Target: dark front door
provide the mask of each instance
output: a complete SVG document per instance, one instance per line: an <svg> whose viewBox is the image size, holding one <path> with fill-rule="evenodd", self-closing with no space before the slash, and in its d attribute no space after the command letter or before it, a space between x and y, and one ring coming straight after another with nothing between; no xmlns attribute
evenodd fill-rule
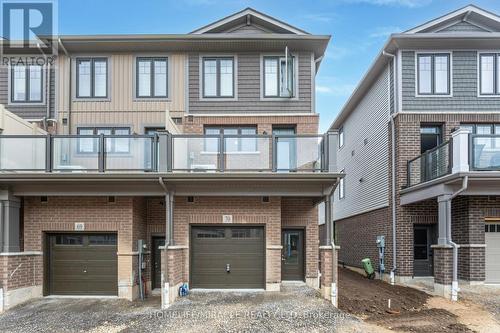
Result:
<svg viewBox="0 0 500 333"><path fill-rule="evenodd" d="M116 234L76 234L60 234L48 236L49 245L48 272L48 293L55 295L117 295L118 291L117 282L117 238Z"/></svg>
<svg viewBox="0 0 500 333"><path fill-rule="evenodd" d="M435 226L414 226L414 247L414 276L433 276L433 255L432 251L431 246L435 240Z"/></svg>
<svg viewBox="0 0 500 333"><path fill-rule="evenodd" d="M152 242L152 289L161 288L161 250L158 248L165 245L165 237L153 237Z"/></svg>
<svg viewBox="0 0 500 333"><path fill-rule="evenodd" d="M265 288L265 260L264 229L260 227L192 227L191 234L191 288L223 289Z"/></svg>
<svg viewBox="0 0 500 333"><path fill-rule="evenodd" d="M304 230L295 230L292 229L288 230L282 230L282 280L287 280L304 281Z"/></svg>

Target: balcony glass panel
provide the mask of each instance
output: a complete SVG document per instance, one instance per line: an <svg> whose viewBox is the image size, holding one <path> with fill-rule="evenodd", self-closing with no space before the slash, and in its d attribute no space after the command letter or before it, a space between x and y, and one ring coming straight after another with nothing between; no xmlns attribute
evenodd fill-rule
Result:
<svg viewBox="0 0 500 333"><path fill-rule="evenodd" d="M46 164L46 137L42 136L34 137L18 137L0 136L0 170L32 171L45 170Z"/></svg>
<svg viewBox="0 0 500 333"><path fill-rule="evenodd" d="M308 137L304 136L276 136L276 165L277 171L321 171L322 167L322 144L323 137L313 136Z"/></svg>
<svg viewBox="0 0 500 333"><path fill-rule="evenodd" d="M104 138L106 147L105 158L105 170L110 171L154 171L156 160L154 142L154 137L134 137L112 136L107 136Z"/></svg>
<svg viewBox="0 0 500 333"><path fill-rule="evenodd" d="M408 163L408 185L412 186L444 176L450 172L450 147L449 142L445 142L437 147L426 152Z"/></svg>
<svg viewBox="0 0 500 333"><path fill-rule="evenodd" d="M172 171L214 171L218 170L219 166L220 150L219 137L207 136L190 137L184 136L174 136L172 139Z"/></svg>
<svg viewBox="0 0 500 333"><path fill-rule="evenodd" d="M233 136L231 137L225 137L225 145L226 149L224 158L225 162L225 170L230 171L234 170L245 171L270 171L272 165L271 142L271 137L243 136Z"/></svg>
<svg viewBox="0 0 500 333"><path fill-rule="evenodd" d="M75 172L80 171L97 171L99 168L100 138L97 136L81 136L77 137L53 137L52 140L53 149L52 154L52 168L56 171L71 171Z"/></svg>
<svg viewBox="0 0 500 333"><path fill-rule="evenodd" d="M472 135L472 168L476 170L500 170L500 135Z"/></svg>

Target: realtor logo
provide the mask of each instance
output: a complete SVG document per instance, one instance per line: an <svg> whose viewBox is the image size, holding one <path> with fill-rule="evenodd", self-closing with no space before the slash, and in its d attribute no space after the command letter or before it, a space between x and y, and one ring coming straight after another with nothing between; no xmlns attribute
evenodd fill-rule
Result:
<svg viewBox="0 0 500 333"><path fill-rule="evenodd" d="M56 8L57 0L33 0L29 1L15 0L0 0L1 17L2 54L22 54L35 53L47 55L54 55L56 45L53 41L56 35Z"/></svg>

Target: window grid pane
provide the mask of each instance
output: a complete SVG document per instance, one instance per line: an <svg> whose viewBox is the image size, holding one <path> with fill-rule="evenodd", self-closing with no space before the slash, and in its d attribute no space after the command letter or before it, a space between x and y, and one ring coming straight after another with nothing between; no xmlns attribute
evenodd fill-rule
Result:
<svg viewBox="0 0 500 333"><path fill-rule="evenodd" d="M147 97L151 96L151 62L147 60L140 60L138 63L138 78L137 82L138 86L138 97Z"/></svg>
<svg viewBox="0 0 500 333"><path fill-rule="evenodd" d="M418 59L418 92L421 94L432 94L432 56L419 56Z"/></svg>
<svg viewBox="0 0 500 333"><path fill-rule="evenodd" d="M209 97L217 97L217 60L204 60L204 96Z"/></svg>
<svg viewBox="0 0 500 333"><path fill-rule="evenodd" d="M482 55L480 59L481 69L481 83L480 81L481 89L481 94L494 94L494 80L495 76L494 71L494 55Z"/></svg>
<svg viewBox="0 0 500 333"><path fill-rule="evenodd" d="M13 69L13 101L25 101L26 99L26 67L24 66L14 66Z"/></svg>
<svg viewBox="0 0 500 333"><path fill-rule="evenodd" d="M154 97L167 97L167 60L154 60Z"/></svg>
<svg viewBox="0 0 500 333"><path fill-rule="evenodd" d="M77 63L78 69L78 97L91 97L91 60L86 60L84 61L82 60Z"/></svg>
<svg viewBox="0 0 500 333"><path fill-rule="evenodd" d="M435 74L435 94L449 94L449 88L448 79L449 75L448 71L449 69L449 60L448 56L436 56L434 60Z"/></svg>
<svg viewBox="0 0 500 333"><path fill-rule="evenodd" d="M107 97L107 60L94 60L94 97Z"/></svg>
<svg viewBox="0 0 500 333"><path fill-rule="evenodd" d="M278 96L278 59L274 58L265 58L264 64L265 96Z"/></svg>
<svg viewBox="0 0 500 333"><path fill-rule="evenodd" d="M220 61L220 95L224 97L233 97L233 61L230 59L224 59Z"/></svg>
<svg viewBox="0 0 500 333"><path fill-rule="evenodd" d="M29 100L34 102L43 100L42 99L42 67L40 66L30 66L29 68L30 80L29 87L30 91L29 92Z"/></svg>

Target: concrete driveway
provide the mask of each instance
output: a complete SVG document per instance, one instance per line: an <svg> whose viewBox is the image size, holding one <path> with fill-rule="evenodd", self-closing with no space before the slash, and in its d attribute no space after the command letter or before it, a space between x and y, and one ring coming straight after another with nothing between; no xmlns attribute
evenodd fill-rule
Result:
<svg viewBox="0 0 500 333"><path fill-rule="evenodd" d="M57 299L47 298L36 300L8 311L0 316L0 332L158 332L336 332L364 332L367 328L364 323L334 308L326 301L319 297L316 291L303 285L286 285L282 292L228 293L193 293L177 302L165 311L159 310L160 301L158 297L151 298L144 302L131 302L114 299Z"/></svg>

